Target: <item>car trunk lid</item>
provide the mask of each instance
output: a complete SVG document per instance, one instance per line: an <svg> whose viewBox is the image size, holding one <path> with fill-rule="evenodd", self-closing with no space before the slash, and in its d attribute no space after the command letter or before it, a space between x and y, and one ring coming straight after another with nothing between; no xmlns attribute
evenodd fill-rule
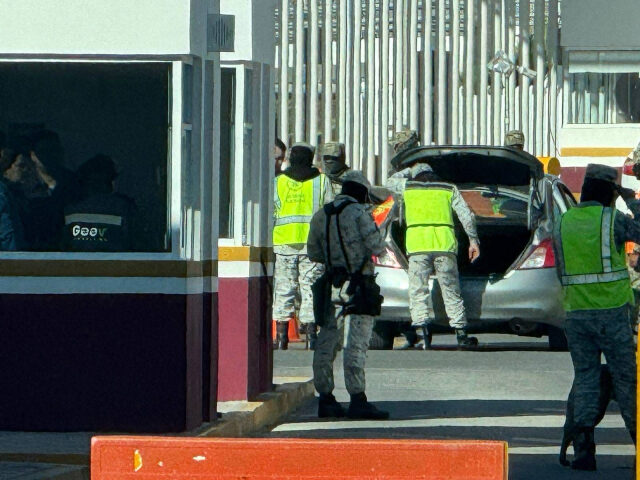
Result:
<svg viewBox="0 0 640 480"><path fill-rule="evenodd" d="M505 147L479 147L471 146L433 147L429 146L415 148L396 156L392 161L393 167L397 170L401 170L419 163L428 163L437 175L444 180L458 185L465 184L492 185L510 187L527 187L544 176L544 166L537 158L525 152Z"/></svg>

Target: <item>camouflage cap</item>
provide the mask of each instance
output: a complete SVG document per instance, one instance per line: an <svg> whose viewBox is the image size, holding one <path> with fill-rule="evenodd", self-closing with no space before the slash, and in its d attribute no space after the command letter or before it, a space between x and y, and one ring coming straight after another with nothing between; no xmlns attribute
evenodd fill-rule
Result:
<svg viewBox="0 0 640 480"><path fill-rule="evenodd" d="M351 182L358 183L367 187L367 188L371 186L370 182L368 180L361 171L357 170L349 170L341 177L341 181L344 185L345 182Z"/></svg>
<svg viewBox="0 0 640 480"><path fill-rule="evenodd" d="M412 179L416 177L422 173L430 173L434 172L430 165L422 163L418 163L411 167L410 174Z"/></svg>
<svg viewBox="0 0 640 480"><path fill-rule="evenodd" d="M418 133L414 130L403 130L395 133L390 143L391 147L392 147L396 155L419 145L419 140Z"/></svg>
<svg viewBox="0 0 640 480"><path fill-rule="evenodd" d="M320 149L322 156L339 157L345 157L345 144L337 142L327 142L322 145Z"/></svg>
<svg viewBox="0 0 640 480"><path fill-rule="evenodd" d="M585 179L589 178L602 180L607 181L612 183L616 183L618 179L618 171L614 168L609 166L598 164L588 164L586 168Z"/></svg>
<svg viewBox="0 0 640 480"><path fill-rule="evenodd" d="M524 146L525 140L523 132L519 130L510 130L505 136L504 145L508 147L519 145Z"/></svg>
<svg viewBox="0 0 640 480"><path fill-rule="evenodd" d="M633 253L640 254L640 245L638 244L634 244L634 246L632 250Z"/></svg>

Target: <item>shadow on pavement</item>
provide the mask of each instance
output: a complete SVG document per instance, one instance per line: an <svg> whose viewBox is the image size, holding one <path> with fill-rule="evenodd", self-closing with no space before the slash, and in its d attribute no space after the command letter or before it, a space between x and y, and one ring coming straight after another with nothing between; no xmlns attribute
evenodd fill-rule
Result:
<svg viewBox="0 0 640 480"><path fill-rule="evenodd" d="M353 421L345 419L318 419L316 415L317 402L314 398L278 427L282 431L273 431L263 435L270 437L303 438L339 438L472 439L505 440L511 449L518 449L518 453L510 453L510 479L525 480L579 478L629 480L634 478L633 457L623 452L597 456L598 472L577 472L558 464L557 457L562 436L565 408L565 401L525 400L456 400L434 401L387 401L373 402L380 408L391 412L390 421ZM629 449L630 439L621 421L596 429L596 443L617 449ZM615 421L619 419L618 406L612 405L607 412ZM491 424L494 417L497 425Z"/></svg>

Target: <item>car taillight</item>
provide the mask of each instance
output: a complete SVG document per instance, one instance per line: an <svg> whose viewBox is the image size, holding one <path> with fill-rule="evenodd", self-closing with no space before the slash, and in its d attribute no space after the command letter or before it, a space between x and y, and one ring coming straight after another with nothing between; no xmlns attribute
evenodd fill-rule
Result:
<svg viewBox="0 0 640 480"><path fill-rule="evenodd" d="M372 256L373 263L377 266L381 266L391 268L400 269L402 268L394 252L388 248L386 250L386 254L380 257Z"/></svg>
<svg viewBox="0 0 640 480"><path fill-rule="evenodd" d="M545 239L536 246L533 249L526 259L518 269L521 270L555 267L555 257L553 249L552 240L550 239Z"/></svg>
<svg viewBox="0 0 640 480"><path fill-rule="evenodd" d="M624 175L635 176L633 169L634 163L632 162L625 161L624 165L623 166L623 173Z"/></svg>

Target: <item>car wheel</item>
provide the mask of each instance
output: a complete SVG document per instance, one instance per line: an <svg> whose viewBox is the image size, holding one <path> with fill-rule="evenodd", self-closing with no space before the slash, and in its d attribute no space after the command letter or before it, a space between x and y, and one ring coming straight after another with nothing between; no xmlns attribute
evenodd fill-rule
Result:
<svg viewBox="0 0 640 480"><path fill-rule="evenodd" d="M553 351L568 351L568 344L566 336L564 330L558 327L548 326L547 328L549 348Z"/></svg>
<svg viewBox="0 0 640 480"><path fill-rule="evenodd" d="M374 350L392 350L395 336L395 327L392 322L384 321L377 321L374 326L370 342L369 349Z"/></svg>

